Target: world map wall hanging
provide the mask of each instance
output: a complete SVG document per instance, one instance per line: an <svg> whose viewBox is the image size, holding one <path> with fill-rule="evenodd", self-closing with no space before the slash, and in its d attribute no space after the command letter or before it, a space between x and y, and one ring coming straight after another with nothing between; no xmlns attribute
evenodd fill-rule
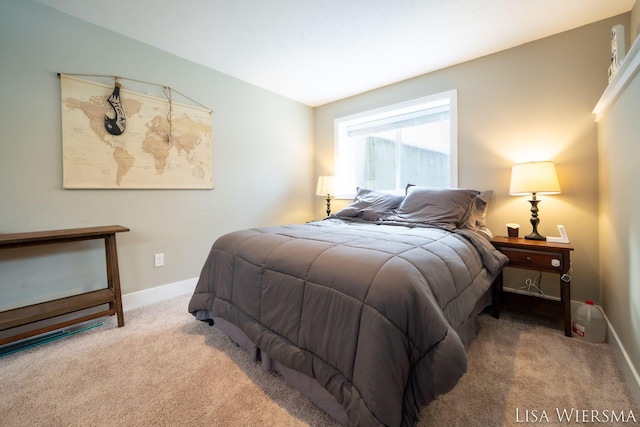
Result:
<svg viewBox="0 0 640 427"><path fill-rule="evenodd" d="M122 78L112 77L114 84L109 85L79 78L72 75L60 74L61 88L63 160L63 187L67 189L213 189L213 168L211 110L203 107L174 102L172 96L173 90L163 86L164 98L127 90Z"/></svg>

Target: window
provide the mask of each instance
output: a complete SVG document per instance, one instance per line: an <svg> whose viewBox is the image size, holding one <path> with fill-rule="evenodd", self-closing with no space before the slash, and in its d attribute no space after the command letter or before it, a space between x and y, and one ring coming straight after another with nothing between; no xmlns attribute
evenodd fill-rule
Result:
<svg viewBox="0 0 640 427"><path fill-rule="evenodd" d="M457 187L456 92L455 90L341 118L335 120L335 156L336 196L353 196L357 187L380 190L403 191L408 183L423 186L446 188Z"/></svg>

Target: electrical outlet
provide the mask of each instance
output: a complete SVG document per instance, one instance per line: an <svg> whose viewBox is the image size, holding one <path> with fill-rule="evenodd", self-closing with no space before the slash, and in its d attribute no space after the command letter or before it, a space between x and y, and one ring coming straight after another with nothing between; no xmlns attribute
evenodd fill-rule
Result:
<svg viewBox="0 0 640 427"><path fill-rule="evenodd" d="M155 267L159 267L164 266L164 253L157 253L159 254L155 254L154 259L155 263Z"/></svg>

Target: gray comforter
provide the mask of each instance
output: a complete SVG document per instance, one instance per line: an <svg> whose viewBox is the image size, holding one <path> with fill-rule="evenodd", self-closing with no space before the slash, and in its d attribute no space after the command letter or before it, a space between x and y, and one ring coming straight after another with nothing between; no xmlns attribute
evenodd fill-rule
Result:
<svg viewBox="0 0 640 427"><path fill-rule="evenodd" d="M436 228L351 222L330 219L314 223L238 231L220 237L212 247L189 305L189 311L223 318L238 326L258 347L280 363L314 378L343 405L352 425L414 425L421 409L439 395L451 390L466 370L466 351L454 329L470 316L477 300L488 290L493 280L508 260L494 249L486 238L475 232L463 230L452 232Z"/></svg>

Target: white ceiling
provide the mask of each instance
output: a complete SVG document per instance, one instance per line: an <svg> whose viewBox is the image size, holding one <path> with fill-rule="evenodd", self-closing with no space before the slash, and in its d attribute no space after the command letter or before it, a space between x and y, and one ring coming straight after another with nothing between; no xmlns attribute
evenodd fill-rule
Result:
<svg viewBox="0 0 640 427"><path fill-rule="evenodd" d="M400 81L630 11L636 0L163 0L35 0L58 10L311 106L316 106Z"/></svg>

